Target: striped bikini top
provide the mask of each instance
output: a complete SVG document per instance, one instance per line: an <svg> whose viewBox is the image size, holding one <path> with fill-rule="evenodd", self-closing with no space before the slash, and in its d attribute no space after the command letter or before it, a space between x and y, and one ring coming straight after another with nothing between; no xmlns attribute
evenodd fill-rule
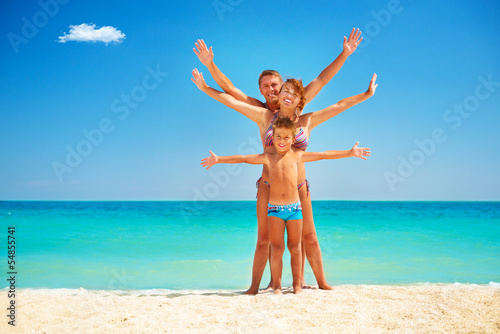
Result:
<svg viewBox="0 0 500 334"><path fill-rule="evenodd" d="M295 137L295 141L292 146L295 148L300 149L305 151L308 147L309 141L305 134L299 121L300 130L298 132ZM273 125L275 120L276 120L278 113L275 113L275 114L265 136L265 145L266 147L274 145L273 144Z"/></svg>

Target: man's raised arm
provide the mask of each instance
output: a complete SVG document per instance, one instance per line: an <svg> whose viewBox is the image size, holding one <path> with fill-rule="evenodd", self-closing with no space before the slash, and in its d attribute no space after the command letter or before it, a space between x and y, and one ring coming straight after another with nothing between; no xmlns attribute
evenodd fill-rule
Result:
<svg viewBox="0 0 500 334"><path fill-rule="evenodd" d="M227 94L231 95L238 100L255 106L262 107L266 107L263 103L257 99L250 97L245 94L240 90L234 86L232 82L223 74L213 61L214 53L213 55L212 47L208 48L203 40L198 40L195 44L196 48L193 48L193 50L198 57L201 62L206 66L214 79L217 83Z"/></svg>

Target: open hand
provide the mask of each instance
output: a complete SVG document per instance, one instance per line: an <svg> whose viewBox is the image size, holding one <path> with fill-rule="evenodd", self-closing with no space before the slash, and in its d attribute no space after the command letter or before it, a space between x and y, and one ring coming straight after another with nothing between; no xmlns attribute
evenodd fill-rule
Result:
<svg viewBox="0 0 500 334"><path fill-rule="evenodd" d="M358 140L351 150L351 156L354 157L358 157L362 159L367 160L367 157L370 156L371 153L370 148L364 148L358 147L359 142Z"/></svg>
<svg viewBox="0 0 500 334"><path fill-rule="evenodd" d="M377 87L378 87L378 84L375 83L377 78L377 77L376 73L374 73L370 82L369 87L367 91L367 94L368 92L369 96L373 96Z"/></svg>
<svg viewBox="0 0 500 334"><path fill-rule="evenodd" d="M198 40L195 44L196 48L193 48L193 50L203 65L208 66L213 60L214 55L212 51L212 46L208 49L204 41L199 39Z"/></svg>
<svg viewBox="0 0 500 334"><path fill-rule="evenodd" d="M355 28L353 28L348 40L346 36L344 36L343 49L344 51L348 56L355 52L356 49L358 45L359 45L363 38L359 38L361 34L361 32L358 27L356 31Z"/></svg>
<svg viewBox="0 0 500 334"><path fill-rule="evenodd" d="M203 90L203 88L207 87L207 86L204 80L202 73L200 72L195 68L192 72L193 78L190 79L196 84L196 86L201 90Z"/></svg>
<svg viewBox="0 0 500 334"><path fill-rule="evenodd" d="M211 156L201 160L202 161L201 164L204 168L205 166L207 170L214 165L218 163L218 157L211 151L209 151Z"/></svg>

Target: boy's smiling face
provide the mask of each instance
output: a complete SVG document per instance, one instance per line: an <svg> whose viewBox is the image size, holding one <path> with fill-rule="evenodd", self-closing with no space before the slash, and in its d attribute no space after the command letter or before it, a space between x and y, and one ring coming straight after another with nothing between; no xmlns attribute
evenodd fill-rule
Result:
<svg viewBox="0 0 500 334"><path fill-rule="evenodd" d="M278 151L283 153L289 151L295 139L293 133L291 129L284 128L282 127L277 127L279 128L274 128L273 139L273 143L276 148Z"/></svg>

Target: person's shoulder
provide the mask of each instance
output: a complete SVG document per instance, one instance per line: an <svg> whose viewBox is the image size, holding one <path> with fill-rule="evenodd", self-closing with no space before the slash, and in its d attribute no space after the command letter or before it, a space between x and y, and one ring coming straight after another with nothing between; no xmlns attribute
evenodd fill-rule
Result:
<svg viewBox="0 0 500 334"><path fill-rule="evenodd" d="M311 112L306 112L308 113L303 113L303 114L299 116L299 121L302 126L307 126L311 118L312 114Z"/></svg>
<svg viewBox="0 0 500 334"><path fill-rule="evenodd" d="M265 110L265 114L266 118L270 121L276 116L279 110L275 111L272 110L267 107L267 105L263 107Z"/></svg>
<svg viewBox="0 0 500 334"><path fill-rule="evenodd" d="M305 112L303 110L303 112L299 117L300 120L307 119L308 119L312 116L313 112L309 111Z"/></svg>
<svg viewBox="0 0 500 334"><path fill-rule="evenodd" d="M295 157L299 157L299 158L303 155L305 151L301 149L293 148L292 146L291 150L290 150Z"/></svg>
<svg viewBox="0 0 500 334"><path fill-rule="evenodd" d="M276 150L274 146L269 146L264 149L263 155L268 159L272 159L277 154Z"/></svg>

